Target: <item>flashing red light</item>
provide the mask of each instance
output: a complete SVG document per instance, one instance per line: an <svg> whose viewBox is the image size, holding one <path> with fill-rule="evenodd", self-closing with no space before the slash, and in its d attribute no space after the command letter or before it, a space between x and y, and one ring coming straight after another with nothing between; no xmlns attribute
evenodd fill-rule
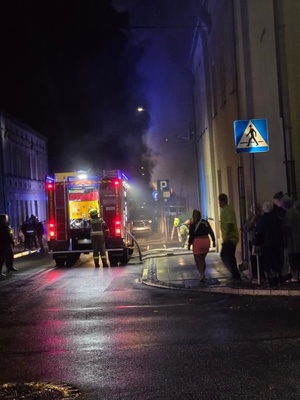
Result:
<svg viewBox="0 0 300 400"><path fill-rule="evenodd" d="M51 183L47 183L46 187L47 187L48 190L53 189L54 185Z"/></svg>
<svg viewBox="0 0 300 400"><path fill-rule="evenodd" d="M116 236L120 236L121 234L121 229L120 224L121 226L121 222L120 220L116 220L115 223L115 234Z"/></svg>
<svg viewBox="0 0 300 400"><path fill-rule="evenodd" d="M49 236L50 238L54 238L56 236L55 231L55 224L52 222L50 222L49 225Z"/></svg>
<svg viewBox="0 0 300 400"><path fill-rule="evenodd" d="M115 185L119 185L120 182L117 180L115 181L114 182Z"/></svg>

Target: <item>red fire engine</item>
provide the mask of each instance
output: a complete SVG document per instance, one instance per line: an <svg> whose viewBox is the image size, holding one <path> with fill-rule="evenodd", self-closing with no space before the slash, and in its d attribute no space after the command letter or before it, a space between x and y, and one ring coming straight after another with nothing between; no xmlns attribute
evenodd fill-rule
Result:
<svg viewBox="0 0 300 400"><path fill-rule="evenodd" d="M109 227L109 236L106 241L106 245L109 258L111 264L121 263L126 264L133 253L134 247L134 240L131 233L131 224L128 220L126 192L129 186L125 175L118 170L104 171L102 177L76 173L58 173L53 177L46 177L46 188L48 203L48 212L47 231L49 251L53 256L57 266L71 266L80 258L80 254L92 252L89 223L89 210L96 208L101 216Z"/></svg>

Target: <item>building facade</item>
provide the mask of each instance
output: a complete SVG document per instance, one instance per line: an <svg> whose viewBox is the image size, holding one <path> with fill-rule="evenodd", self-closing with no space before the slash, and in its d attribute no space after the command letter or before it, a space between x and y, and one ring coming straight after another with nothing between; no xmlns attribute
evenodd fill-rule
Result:
<svg viewBox="0 0 300 400"><path fill-rule="evenodd" d="M193 96L194 100L195 140L199 163L198 167L201 189L201 206L203 214L212 216L215 221L216 232L220 240L218 195L223 192L227 194L236 211L240 228L242 227L250 207L255 200L260 202L271 201L275 193L281 190L288 193L296 200L300 192L299 156L300 152L298 128L300 120L296 107L298 103L299 91L299 53L296 49L300 32L297 25L300 15L300 7L297 2L289 0L205 0L199 2L199 16L191 53L191 67L194 78ZM269 152L251 154L237 153L235 145L233 123L237 120L262 119L268 120ZM241 230L241 239L237 253L240 262L247 259L247 241Z"/></svg>
<svg viewBox="0 0 300 400"><path fill-rule="evenodd" d="M8 213L10 224L14 231L15 239L18 235L18 228L24 221L26 216L35 215L43 222L46 218L45 179L48 169L47 142L47 138L4 112L0 112L0 154L1 158L0 173L1 184L0 185L0 213Z"/></svg>

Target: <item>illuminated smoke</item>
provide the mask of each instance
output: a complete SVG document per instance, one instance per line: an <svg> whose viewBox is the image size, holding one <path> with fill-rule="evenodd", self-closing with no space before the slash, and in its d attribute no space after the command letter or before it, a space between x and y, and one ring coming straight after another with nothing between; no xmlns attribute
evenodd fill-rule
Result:
<svg viewBox="0 0 300 400"><path fill-rule="evenodd" d="M151 179L154 183L159 179L169 179L176 193L187 198L191 207L195 207L197 203L194 152L194 144L188 140L192 110L190 80L189 55L196 19L196 2L192 1L172 0L162 0L158 2L133 0L116 0L112 3L121 11L128 11L134 39L145 47L145 51L137 69L143 80L145 94L148 104L148 112L152 123L147 133L147 143L152 152L154 167Z"/></svg>

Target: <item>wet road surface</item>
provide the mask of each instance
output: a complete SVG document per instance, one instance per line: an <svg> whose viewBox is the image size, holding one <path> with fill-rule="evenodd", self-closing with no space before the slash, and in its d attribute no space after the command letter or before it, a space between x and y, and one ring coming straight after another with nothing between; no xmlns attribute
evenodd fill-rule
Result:
<svg viewBox="0 0 300 400"><path fill-rule="evenodd" d="M300 399L300 383L298 371L300 366L299 341L300 328L299 319L299 306L297 298L281 298L238 296L178 291L148 287L140 282L143 266L136 258L127 266L95 270L90 256L84 256L72 269L52 269L53 263L49 256L32 255L14 263L21 270L0 283L0 335L1 383L10 382L52 381L66 383L80 389L82 399L248 399Z"/></svg>

